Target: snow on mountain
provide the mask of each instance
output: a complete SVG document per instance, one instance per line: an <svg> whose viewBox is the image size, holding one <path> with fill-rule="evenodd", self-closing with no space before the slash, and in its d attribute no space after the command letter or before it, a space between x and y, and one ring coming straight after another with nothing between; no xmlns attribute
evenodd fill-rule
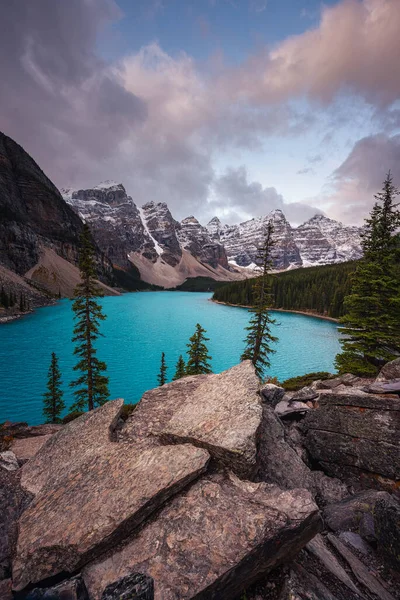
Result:
<svg viewBox="0 0 400 600"><path fill-rule="evenodd" d="M267 224L271 219L274 227L273 239L272 260L274 270L283 270L315 265L336 263L360 258L362 254L361 245L361 228L347 226L322 215L316 215L298 227L293 229L282 211L277 209L265 216L251 219L237 225L223 225L218 217L214 217L205 228L193 215L179 222L174 219L166 203L149 202L139 209L122 184L109 180L88 189L73 190L69 188L60 190L64 199L84 221L89 223L98 246L111 260L114 264L128 270L132 262L155 281L158 273L163 272L163 282L171 275L170 267L179 271L179 278L183 281L185 273L207 273L207 268L219 270L221 277L240 277L256 268L258 248L262 245ZM217 277L213 271L210 276ZM206 270L200 268L202 264Z"/></svg>
<svg viewBox="0 0 400 600"><path fill-rule="evenodd" d="M362 257L361 242L361 234L362 228L351 226L344 226L340 223L322 215L316 215L312 218L293 230L295 242L299 249L302 261L304 266L323 264L329 264L358 259Z"/></svg>
<svg viewBox="0 0 400 600"><path fill-rule="evenodd" d="M274 246L272 251L273 267L281 270L289 268L302 266L300 254L293 237L293 231L281 210L277 209L266 216L254 218L241 224L221 227L219 220L215 218L207 225L207 229L214 238L219 240L225 247L229 261L243 267L249 267L257 262L258 249L262 244L268 222L272 220L274 227Z"/></svg>

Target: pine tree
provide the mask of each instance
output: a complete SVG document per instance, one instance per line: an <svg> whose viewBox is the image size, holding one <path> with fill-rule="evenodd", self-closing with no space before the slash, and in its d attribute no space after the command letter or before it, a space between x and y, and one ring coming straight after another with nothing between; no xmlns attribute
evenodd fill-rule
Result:
<svg viewBox="0 0 400 600"><path fill-rule="evenodd" d="M345 314L341 321L342 326L340 330L343 335L341 340L342 352L336 356L336 365L340 373L349 372L363 376L374 376L378 371L381 364L397 357L400 352L400 252L399 236L395 234L400 224L400 211L394 201L399 192L395 187L389 171L383 186L383 190L375 196L376 202L366 223L362 246L365 255L359 263L354 275L350 294L345 299Z"/></svg>
<svg viewBox="0 0 400 600"><path fill-rule="evenodd" d="M101 322L107 317L103 314L101 306L95 299L103 295L102 291L97 284L95 280L96 273L92 240L89 228L85 223L81 239L81 247L79 259L79 265L82 282L77 285L75 291L75 299L72 306L75 320L74 335L72 341L77 343L73 353L79 357L78 363L74 367L74 371L81 371L81 376L69 385L79 388L74 393L76 400L70 410L84 410L86 405L89 411L105 403L109 397L108 384L108 377L103 374L106 369L106 364L97 358L97 352L94 343L101 334L99 330Z"/></svg>
<svg viewBox="0 0 400 600"><path fill-rule="evenodd" d="M167 367L165 361L165 354L163 351L161 355L161 359L160 370L158 376L158 382L159 386L160 386L164 385L167 381L166 377Z"/></svg>
<svg viewBox="0 0 400 600"><path fill-rule="evenodd" d="M176 365L176 370L175 374L173 378L174 381L179 379L185 376L186 374L186 366L182 355L180 355Z"/></svg>
<svg viewBox="0 0 400 600"><path fill-rule="evenodd" d="M272 304L271 283L271 279L268 272L271 262L271 255L273 227L272 222L269 222L267 227L263 246L259 249L258 262L261 265L262 275L255 280L253 293L254 299L254 307L252 310L252 316L248 327L246 328L248 332L245 342L246 346L240 360L251 360L255 368L257 374L261 379L266 368L270 367L269 355L275 351L271 348L270 344L276 342L277 338L272 335L270 331L270 326L276 322L270 316L269 309Z"/></svg>
<svg viewBox="0 0 400 600"><path fill-rule="evenodd" d="M47 423L59 423L61 420L60 415L65 408L65 404L63 400L63 393L61 387L61 375L58 364L58 359L55 353L52 352L50 365L48 373L47 391L43 397L43 414L45 417Z"/></svg>
<svg viewBox="0 0 400 600"><path fill-rule="evenodd" d="M209 338L205 337L206 330L202 328L200 324L196 324L196 330L192 337L191 336L187 345L188 349L188 360L186 368L186 375L194 375L212 373L211 364L210 365L211 356L208 355L208 350L205 343Z"/></svg>

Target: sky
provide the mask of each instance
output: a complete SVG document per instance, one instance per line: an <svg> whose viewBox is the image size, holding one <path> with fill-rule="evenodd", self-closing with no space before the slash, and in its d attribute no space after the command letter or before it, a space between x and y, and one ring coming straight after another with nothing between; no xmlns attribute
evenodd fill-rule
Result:
<svg viewBox="0 0 400 600"><path fill-rule="evenodd" d="M318 212L348 224L362 224L389 169L400 187L400 0L257 0L4 0L0 0L0 129L23 146L58 187L87 188L109 179L121 182L138 206L150 201L166 202L177 220L194 214L203 224L216 215L225 223L241 222L280 207L292 224L300 224Z"/></svg>

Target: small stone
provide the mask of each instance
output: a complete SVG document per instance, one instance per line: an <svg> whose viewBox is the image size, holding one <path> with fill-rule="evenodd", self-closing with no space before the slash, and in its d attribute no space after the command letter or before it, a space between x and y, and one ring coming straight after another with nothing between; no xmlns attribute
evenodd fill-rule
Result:
<svg viewBox="0 0 400 600"><path fill-rule="evenodd" d="M25 600L89 600L88 594L84 582L80 576L77 576L61 583L50 588L34 588L25 598Z"/></svg>
<svg viewBox="0 0 400 600"><path fill-rule="evenodd" d="M15 471L19 469L19 466L18 461L16 456L13 451L8 450L1 453L0 454L0 467L8 471Z"/></svg>
<svg viewBox="0 0 400 600"><path fill-rule="evenodd" d="M263 401L267 402L274 407L275 407L285 394L285 390L283 388L270 383L267 383L261 390L261 394Z"/></svg>
<svg viewBox="0 0 400 600"><path fill-rule="evenodd" d="M293 415L304 415L311 410L309 406L303 402L297 401L292 401L288 402L282 399L276 406L274 410L276 415L281 418L287 417Z"/></svg>
<svg viewBox="0 0 400 600"><path fill-rule="evenodd" d="M363 513L360 520L359 527L359 532L362 538L371 543L376 542L376 537L374 521L374 517L372 513L368 512L369 513Z"/></svg>
<svg viewBox="0 0 400 600"><path fill-rule="evenodd" d="M307 386L295 392L294 396L293 396L292 400L298 400L304 402L312 401L313 400L319 397L319 393L309 386Z"/></svg>
<svg viewBox="0 0 400 600"><path fill-rule="evenodd" d="M371 490L369 490L349 497L336 504L332 504L326 507L323 512L324 521L329 528L334 531L344 531L352 529L358 529L362 515L366 513L373 515L377 502L382 499L389 501L391 497L387 492Z"/></svg>
<svg viewBox="0 0 400 600"><path fill-rule="evenodd" d="M105 589L101 597L101 600L154 600L154 583L151 577L138 573L134 573L119 579L118 581L108 585Z"/></svg>
<svg viewBox="0 0 400 600"><path fill-rule="evenodd" d="M370 546L359 534L349 531L339 533L339 539L349 545L354 549L366 556L370 555L374 551Z"/></svg>

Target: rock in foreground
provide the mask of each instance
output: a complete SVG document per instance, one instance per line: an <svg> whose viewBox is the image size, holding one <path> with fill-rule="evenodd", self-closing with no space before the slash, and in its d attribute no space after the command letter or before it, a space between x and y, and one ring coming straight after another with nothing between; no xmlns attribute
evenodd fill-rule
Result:
<svg viewBox="0 0 400 600"><path fill-rule="evenodd" d="M281 563L294 555L320 530L321 522L317 508L308 492L304 490L283 491L273 485L241 481L234 476L226 477L222 473L204 478L197 482L185 493L173 499L158 515L156 519L146 524L124 547L84 569L83 575L91 600L99 600L104 589L112 582L133 572L141 572L154 578L155 600L187 600L191 599L228 600L239 595L249 585Z"/></svg>
<svg viewBox="0 0 400 600"><path fill-rule="evenodd" d="M205 471L209 460L208 452L190 445L153 447L144 449L133 444L111 443L80 464L78 469L67 471L51 490L46 489L39 493L20 519L17 552L13 567L13 580L15 589L20 589L62 572L72 572L125 538L147 517L164 502Z"/></svg>
<svg viewBox="0 0 400 600"><path fill-rule="evenodd" d="M188 377L146 393L122 432L123 439L131 440L155 437L164 443L189 443L207 449L220 466L229 468L239 476L245 478L251 478L256 472L257 433L261 423L262 415L261 399L258 394L259 382L250 361L246 361L222 373L214 375Z"/></svg>

